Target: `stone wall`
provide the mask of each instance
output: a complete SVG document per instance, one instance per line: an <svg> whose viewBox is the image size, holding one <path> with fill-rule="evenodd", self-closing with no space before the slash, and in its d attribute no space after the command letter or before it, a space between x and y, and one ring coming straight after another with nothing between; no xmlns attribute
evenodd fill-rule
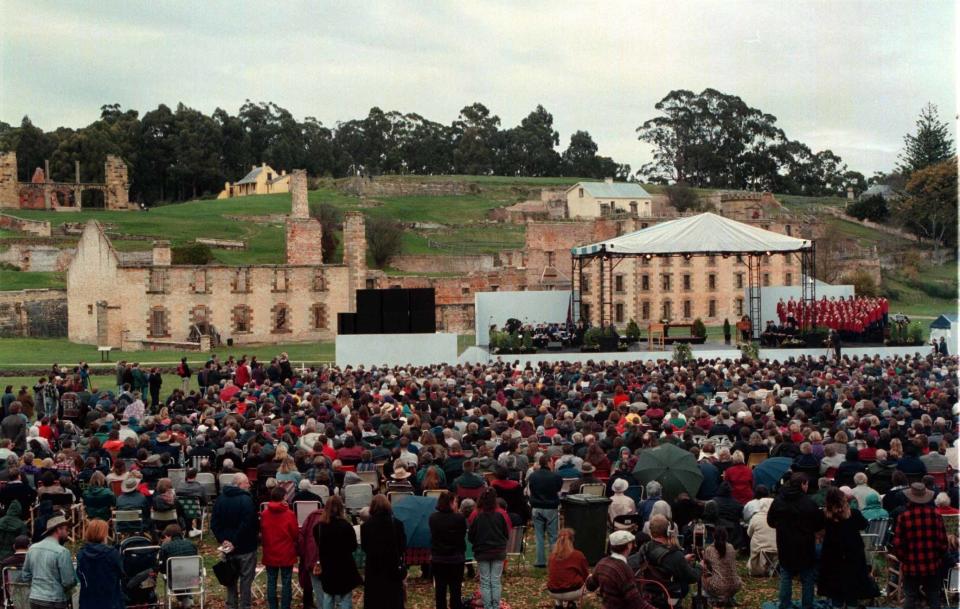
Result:
<svg viewBox="0 0 960 609"><path fill-rule="evenodd" d="M75 248L61 248L49 245L22 243L11 243L7 249L0 248L0 262L6 262L18 268L22 271L63 272L67 269L75 254Z"/></svg>
<svg viewBox="0 0 960 609"><path fill-rule="evenodd" d="M67 336L67 298L65 290L23 290L11 292L0 292L0 337L5 338L31 337L38 338L54 338Z"/></svg>
<svg viewBox="0 0 960 609"><path fill-rule="evenodd" d="M358 177L336 180L336 187L344 193L360 196L451 196L473 194L480 192L480 188L476 183L461 181L426 181L388 177Z"/></svg>
<svg viewBox="0 0 960 609"><path fill-rule="evenodd" d="M105 198L105 208L111 210L125 210L129 208L129 188L128 169L126 165L120 157L113 155L107 155L105 165L105 183L106 187Z"/></svg>
<svg viewBox="0 0 960 609"><path fill-rule="evenodd" d="M491 254L452 256L442 256L405 254L391 258L390 266L399 271L410 273L468 273L478 271L487 271L494 270L499 264L498 256Z"/></svg>
<svg viewBox="0 0 960 609"><path fill-rule="evenodd" d="M24 219L5 214L0 214L0 229L10 230L29 233L41 237L51 237L51 226L49 221L40 221Z"/></svg>
<svg viewBox="0 0 960 609"><path fill-rule="evenodd" d="M0 208L19 208L17 163L16 152L2 152L0 155Z"/></svg>

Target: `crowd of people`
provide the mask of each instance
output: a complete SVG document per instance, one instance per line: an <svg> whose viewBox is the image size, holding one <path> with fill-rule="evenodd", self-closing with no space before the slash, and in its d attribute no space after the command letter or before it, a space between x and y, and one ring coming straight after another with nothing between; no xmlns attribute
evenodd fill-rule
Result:
<svg viewBox="0 0 960 609"><path fill-rule="evenodd" d="M882 297L872 297L852 296L836 298L823 296L808 307L807 302L795 300L792 296L787 302L781 298L777 304L776 311L780 328L818 327L832 330L840 334L842 339L852 341L863 341L870 337L882 337L883 329L888 324L889 308L889 301Z"/></svg>
<svg viewBox="0 0 960 609"><path fill-rule="evenodd" d="M265 566L269 609L290 609L295 576L307 607L344 609L361 593L366 607L403 607L409 569L435 582L435 607L499 609L503 595L503 568L517 530L533 529L535 569L545 569L547 595L558 608L577 604L589 590L609 609L662 606L662 595L686 600L703 592L715 604L732 601L744 585L736 565L744 559L752 576L778 575L780 608L791 607L792 581L801 581L803 609L819 594L838 607L854 607L878 594L879 575L860 536L877 522L888 523L877 542L900 567L904 607L939 606L944 571L957 563L956 538L942 520L957 512L957 358L931 354L906 358L804 358L782 361L610 362L448 365L426 367L294 369L283 354L267 363L248 357L211 358L193 372L185 360L176 368L184 382L155 400L127 381L140 366L118 365L116 378L90 375L88 366L61 369L34 389L7 387L1 399L0 456L7 464L0 472L0 565L20 567L34 609L65 608L78 585L80 608L124 607L172 557L194 555L205 524L196 507L207 507L220 555L216 576L224 584L228 609L249 609L258 565ZM562 527L561 496L598 486L610 501L607 511L608 554L591 568L573 530ZM644 453L670 445L687 452L703 478L696 488L681 492L655 480L641 484L636 465ZM143 573L123 572L115 536L147 534L161 546L155 562ZM428 518L429 535L416 535L399 511L404 495L436 497ZM86 521L75 565L66 541L77 537L72 505L82 504ZM771 480L759 480L762 462L780 457L789 465ZM300 522L292 508L300 501L317 501L321 507ZM359 507L350 497L372 478L373 494ZM140 510L142 522L117 522L113 510ZM213 489L197 480L204 473L233 475ZM478 597L464 599L465 573L478 579Z"/></svg>

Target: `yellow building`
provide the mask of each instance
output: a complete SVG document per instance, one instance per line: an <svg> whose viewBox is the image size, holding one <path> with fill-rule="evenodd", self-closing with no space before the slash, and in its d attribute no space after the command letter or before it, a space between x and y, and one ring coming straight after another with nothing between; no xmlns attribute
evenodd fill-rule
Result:
<svg viewBox="0 0 960 609"><path fill-rule="evenodd" d="M222 199L252 195L256 195L276 193L289 193L289 176L285 170L278 173L264 162L259 166L253 166L250 172L240 180L232 184L228 182L217 198Z"/></svg>
<svg viewBox="0 0 960 609"><path fill-rule="evenodd" d="M640 217L648 217L652 215L652 197L637 183L614 182L612 178L608 178L601 182L578 182L566 190L567 213L569 218L592 218L612 216L618 213L627 213Z"/></svg>

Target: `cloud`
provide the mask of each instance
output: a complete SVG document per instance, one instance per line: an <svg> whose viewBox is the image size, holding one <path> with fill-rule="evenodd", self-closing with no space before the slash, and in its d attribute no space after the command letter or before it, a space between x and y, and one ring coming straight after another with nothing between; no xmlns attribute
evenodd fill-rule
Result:
<svg viewBox="0 0 960 609"><path fill-rule="evenodd" d="M441 122L453 121L461 107L480 100L512 127L539 103L553 113L563 147L577 128L590 131L603 153L637 168L651 158L649 149L636 140L635 127L655 115L654 104L672 89L716 88L776 116L789 137L841 154L850 167L868 173L893 166L904 135L927 100L938 104L945 119L956 112L956 7L948 0L918 3L897 0L793 3L680 1L670 2L403 2L349 3L296 1L265 3L206 0L202 3L101 0L95 3L66 3L43 0L7 0L0 4L0 121L17 122L25 114L45 128L81 126L97 119L100 105L114 102L143 111L181 101L208 113L219 106L235 112L246 99L274 101L300 117L312 115L329 125L365 115L371 106L417 113Z"/></svg>

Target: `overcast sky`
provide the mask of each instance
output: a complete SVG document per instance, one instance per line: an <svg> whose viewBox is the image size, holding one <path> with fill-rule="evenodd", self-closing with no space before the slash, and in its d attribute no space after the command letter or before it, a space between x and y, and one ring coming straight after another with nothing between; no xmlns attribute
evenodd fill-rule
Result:
<svg viewBox="0 0 960 609"><path fill-rule="evenodd" d="M750 105L776 116L788 137L802 141L815 150L833 149L850 167L866 174L893 168L903 139L926 101L938 104L943 118L954 124L957 102L956 4L951 0L782 2L765 1L627 2L364 2L113 1L63 2L0 0L0 120L17 124L25 114L44 129L83 126L98 118L100 105L114 102L143 111L180 101L208 113L220 106L235 114L245 99L274 101L300 118L313 115L327 125L365 115L370 107L418 113L445 124L455 119L461 107L480 100L510 128L540 103L552 113L564 149L573 130L588 129L603 153L637 168L649 159L649 149L637 142L634 129L656 113L653 105L672 89L700 90L709 87L740 96Z"/></svg>

